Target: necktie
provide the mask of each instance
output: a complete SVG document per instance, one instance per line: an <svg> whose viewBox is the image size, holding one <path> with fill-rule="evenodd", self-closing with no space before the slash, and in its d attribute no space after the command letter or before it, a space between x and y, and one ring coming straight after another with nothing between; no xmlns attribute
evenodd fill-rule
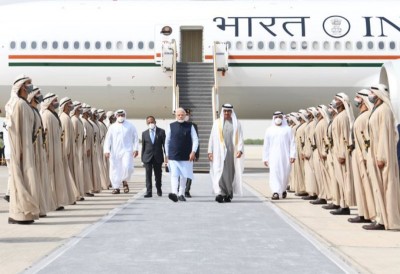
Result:
<svg viewBox="0 0 400 274"><path fill-rule="evenodd" d="M150 135L152 143L153 144L154 144L155 134L154 130L150 130Z"/></svg>

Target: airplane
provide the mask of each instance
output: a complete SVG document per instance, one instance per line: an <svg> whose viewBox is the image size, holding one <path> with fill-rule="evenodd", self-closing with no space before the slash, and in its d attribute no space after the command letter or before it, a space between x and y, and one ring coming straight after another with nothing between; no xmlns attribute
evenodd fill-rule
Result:
<svg viewBox="0 0 400 274"><path fill-rule="evenodd" d="M307 1L268 0L264 1L48 1L37 1L0 5L0 102L3 107L10 96L11 86L16 76L22 73L30 76L43 93L54 92L61 98L65 96L107 110L126 109L129 118L143 118L150 114L163 118L171 118L175 108L179 106L179 89L176 78L177 67L181 64L209 64L214 83L210 93L214 118L221 103L229 102L235 106L235 112L243 119L269 119L275 110L288 112L323 103L328 104L336 93L344 92L352 96L359 90L380 82L388 85L396 109L400 109L400 86L398 82L400 69L400 21L399 17L400 3L396 1Z"/></svg>

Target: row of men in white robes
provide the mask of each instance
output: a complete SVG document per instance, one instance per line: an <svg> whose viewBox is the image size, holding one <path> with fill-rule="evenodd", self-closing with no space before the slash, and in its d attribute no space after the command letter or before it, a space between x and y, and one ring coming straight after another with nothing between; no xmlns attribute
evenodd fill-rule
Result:
<svg viewBox="0 0 400 274"><path fill-rule="evenodd" d="M58 96L50 92L43 96L40 89L32 85L32 79L22 74L14 81L10 99L6 105L6 121L10 152L8 163L9 173L9 194L10 210L9 223L16 224L30 224L40 217L45 217L48 212L55 210L63 210L64 206L74 204L78 201L84 200L84 196L91 196L109 187L108 162L104 156L103 151L104 139L107 131L105 111L96 109L66 97L58 101Z"/></svg>
<svg viewBox="0 0 400 274"><path fill-rule="evenodd" d="M347 220L352 223L368 223L362 227L368 230L400 229L400 189L398 161L396 150L398 139L397 124L390 98L388 89L384 84L379 84L357 92L352 102L349 96L344 93L337 94L329 106L321 105L300 110L286 116L292 129L296 152L292 154L295 160L286 171L289 175L290 189L305 200L309 200L313 205L324 205L323 208L332 210L331 215L350 215L350 207L357 206L358 216ZM358 116L354 118L352 103L359 109ZM276 183L286 187L287 181L278 179ZM280 189L281 193L277 193L278 196L286 196L286 189Z"/></svg>

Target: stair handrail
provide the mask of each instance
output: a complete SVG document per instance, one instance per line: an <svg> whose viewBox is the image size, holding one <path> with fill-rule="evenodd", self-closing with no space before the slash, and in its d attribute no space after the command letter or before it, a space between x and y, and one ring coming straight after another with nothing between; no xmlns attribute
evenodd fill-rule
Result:
<svg viewBox="0 0 400 274"><path fill-rule="evenodd" d="M172 85L173 96L172 109L172 113L174 114L176 109L179 107L179 87L177 84L176 76L177 64L177 57L176 42L173 38L172 42L173 58L173 66Z"/></svg>
<svg viewBox="0 0 400 274"><path fill-rule="evenodd" d="M217 43L220 43L218 41L214 41L213 50L213 63L214 81L214 85L212 89L212 108L213 120L216 120L218 117L218 104L219 106L218 97L219 97L218 92L218 71L216 59L217 54L216 56L217 46L216 48Z"/></svg>

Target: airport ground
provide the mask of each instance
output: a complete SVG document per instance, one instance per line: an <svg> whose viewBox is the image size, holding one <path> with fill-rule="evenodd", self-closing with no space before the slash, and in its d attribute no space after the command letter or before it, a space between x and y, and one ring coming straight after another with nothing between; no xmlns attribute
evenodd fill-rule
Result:
<svg viewBox="0 0 400 274"><path fill-rule="evenodd" d="M233 256L229 260L246 262L233 270L228 268L222 271L216 269L214 273L290 273L294 267L304 273L398 273L400 266L400 232L392 231L364 231L360 225L347 222L348 216L334 216L319 206L312 205L291 194L284 200L270 201L271 194L268 185L268 174L261 161L261 146L246 146L245 195L234 199L230 208L214 203L209 184L195 185L209 180L206 174L196 174L192 193L194 197L188 200L186 206L177 208L165 195L161 198L144 199L144 168L137 167L129 183L131 192L127 194L113 195L108 190L59 212L50 212L47 217L37 221L32 225L7 225L8 205L2 198L0 202L0 273L55 273L56 269L60 273L108 273L106 269L93 270L92 264L103 265L99 262L111 262L114 256L120 257L116 265L112 264L114 273L186 273L178 268L173 271L169 270L171 257L161 249L151 249L159 244L151 242L150 246L142 244L146 236L142 225L150 225L153 220L158 227L162 221L168 228L168 215L175 210L185 218L185 225L191 227L190 235L182 235L185 244L193 238L206 237L207 241L218 242L220 235L208 235L204 226L212 228L215 223L215 218L229 217L228 223L232 223L237 216L238 226L242 221L246 223L238 230L232 227L243 242L237 246L233 245L232 250L242 249L248 245L255 246L247 251L259 252L263 262L269 262L269 270L262 265L254 265L254 255L247 256L222 247L219 253L225 253ZM175 263L179 265L179 254L188 258L182 263L197 265L199 260L204 261L193 273L213 273L207 268L207 252L199 256L192 257L189 250L183 249L183 253L177 253ZM7 180L7 167L0 167L0 195L4 196ZM127 269L130 261L135 262L131 267L144 262L158 267L136 272L131 268ZM121 241L130 241L131 250L118 250ZM164 230L154 228L154 237L158 237L167 243L163 236ZM169 258L164 261L160 258L150 256L142 259L142 253L152 253ZM164 194L169 190L169 176L164 174ZM287 259L296 252L303 252L302 257ZM107 225L113 225L116 235L106 230ZM129 227L129 232L125 236L117 229L125 230L124 225ZM146 217L154 213L159 217L158 221ZM270 236L276 237L273 243L265 240ZM353 207L351 211L352 216L357 215L357 210ZM310 256L319 256L317 261L309 260ZM306 254L309 250L315 250L318 254ZM129 252L133 252L132 258L124 258ZM136 246L140 247L139 254L134 253ZM197 227L199 221L208 223L202 223L203 228ZM195 216L211 215L206 219ZM184 215L191 213L186 212L189 207L193 215ZM281 243L282 248L277 247L275 243ZM200 247L204 241L195 243ZM136 167L141 165L136 159ZM139 231L134 231L136 223ZM272 264L267 258L273 258ZM90 251L85 250L85 243ZM297 242L300 238L306 241ZM223 231L231 229L223 227Z"/></svg>

